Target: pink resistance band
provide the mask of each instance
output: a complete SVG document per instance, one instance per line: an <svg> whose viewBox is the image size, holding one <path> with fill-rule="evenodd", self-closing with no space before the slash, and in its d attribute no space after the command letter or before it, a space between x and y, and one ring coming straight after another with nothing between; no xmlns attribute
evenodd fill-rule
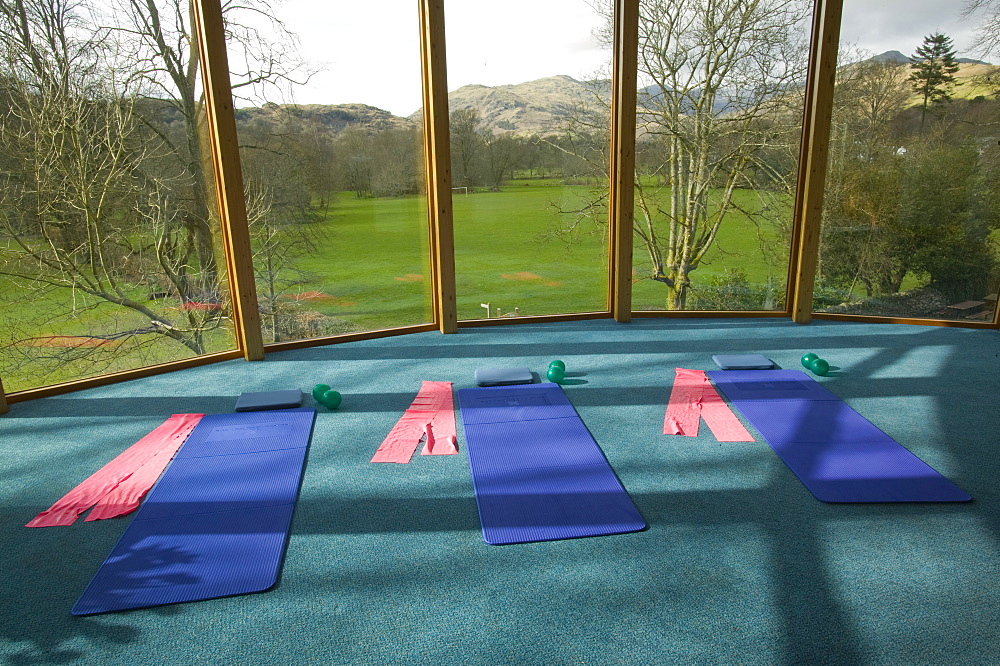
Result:
<svg viewBox="0 0 1000 666"><path fill-rule="evenodd" d="M186 433L183 437L179 437L144 463L134 472L98 501L85 520L90 521L108 519L127 514L138 508L141 500L157 481L187 437Z"/></svg>
<svg viewBox="0 0 1000 666"><path fill-rule="evenodd" d="M424 381L418 394L377 450L371 462L376 463L381 462L408 463L422 438L427 438L421 455L446 455L458 453L456 442L456 427L451 382L440 382Z"/></svg>
<svg viewBox="0 0 1000 666"><path fill-rule="evenodd" d="M152 487L167 464L203 416L202 414L175 414L126 450L64 496L48 509L42 512L25 526L30 527L71 526L81 514L96 504L98 508L87 520L113 517L134 510L142 496Z"/></svg>
<svg viewBox="0 0 1000 666"><path fill-rule="evenodd" d="M664 421L664 434L697 436L701 418L703 418L719 442L754 442L753 438L713 387L704 371L675 368L676 375Z"/></svg>

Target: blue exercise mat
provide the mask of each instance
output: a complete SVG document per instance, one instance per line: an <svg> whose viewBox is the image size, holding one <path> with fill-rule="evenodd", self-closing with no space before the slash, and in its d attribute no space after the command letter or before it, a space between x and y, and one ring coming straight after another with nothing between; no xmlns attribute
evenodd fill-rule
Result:
<svg viewBox="0 0 1000 666"><path fill-rule="evenodd" d="M711 371L707 374L759 432L771 447L817 499L831 503L860 502L968 502L971 497L803 372L794 370L755 370L751 371Z"/></svg>
<svg viewBox="0 0 1000 666"><path fill-rule="evenodd" d="M473 483L485 542L496 545L626 533L644 529L646 524L593 438L557 383L462 389L458 393Z"/></svg>
<svg viewBox="0 0 1000 666"><path fill-rule="evenodd" d="M313 408L211 415L204 416L145 500L129 526L71 611L73 615L86 615L265 591L277 583L299 490L315 414Z"/></svg>

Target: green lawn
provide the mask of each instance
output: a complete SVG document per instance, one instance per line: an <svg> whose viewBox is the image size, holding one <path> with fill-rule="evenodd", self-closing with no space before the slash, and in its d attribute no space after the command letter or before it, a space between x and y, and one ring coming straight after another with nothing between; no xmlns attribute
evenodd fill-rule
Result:
<svg viewBox="0 0 1000 666"><path fill-rule="evenodd" d="M558 211L576 211L592 199L593 191L583 186L564 187L550 181L519 180L497 192L455 193L453 199L455 228L457 305L460 319L483 318L487 312L481 305L489 302L492 312L534 315L604 310L607 306L607 282L606 225L584 224L571 239L551 234L560 218L569 223L574 215ZM328 218L329 230L316 254L299 262L315 276L315 282L300 290L316 290L333 298L309 305L324 313L341 317L367 330L425 322L430 318L425 204L422 197L391 199L358 199L344 192ZM735 268L745 271L751 283L766 284L769 276L781 283L787 274L787 258L782 255L780 264L769 267L760 250L759 232L769 243L777 242L774 230L759 231L744 215L735 212L729 225L723 227L704 265L691 275L697 284ZM646 279L636 282L634 297L637 307L664 307L666 290L662 284ZM634 255L638 278L649 273L645 250L637 244ZM757 204L752 194L738 193L738 205L752 211Z"/></svg>
<svg viewBox="0 0 1000 666"><path fill-rule="evenodd" d="M326 315L339 317L367 330L425 323L431 320L428 252L427 212L424 196L389 199L359 199L347 192L340 195L324 221L317 224L319 240L315 253L297 259L296 266L306 271L308 282L295 288L296 293L320 292L323 297L301 303Z"/></svg>
<svg viewBox="0 0 1000 666"><path fill-rule="evenodd" d="M0 374L7 392L143 367L191 357L195 354L187 347L160 335L146 334L115 340L90 339L88 343L100 346L94 354L88 345L75 350L72 345L88 341L88 336L112 336L117 333L150 326L149 320L135 312L80 293L63 290L46 292L20 289L7 280L0 277L0 301L6 305L0 317ZM236 348L231 322L223 319L217 329L205 333L206 352L215 352ZM170 320L176 325L183 326L180 313L170 313L177 317Z"/></svg>
<svg viewBox="0 0 1000 666"><path fill-rule="evenodd" d="M573 216L558 211L578 209L586 203L590 191L585 187L531 184L511 186L502 191L455 196L454 205L458 315L460 319L482 318L487 313L482 304L489 303L495 317L498 306L505 315L517 308L520 315L534 315L602 310L607 309L607 285L606 224L586 226L572 239L550 236L560 218Z"/></svg>
<svg viewBox="0 0 1000 666"><path fill-rule="evenodd" d="M533 315L604 310L607 306L606 224L583 223L571 238L551 235L557 222L575 219L559 210L578 210L593 198L594 190L585 186L562 186L553 181L522 179L496 192L454 193L454 204L458 318L481 319L487 312L480 304L489 303L492 311ZM422 196L387 199L360 199L342 192L324 219L314 224L316 249L295 258L296 285L285 288L282 302L303 312L312 311L336 318L354 330L369 330L423 323L431 320L426 206ZM6 331L26 324L4 342L31 336L107 334L148 325L139 315L102 303L93 308L81 295L62 292L28 300L9 284L0 280L0 296L5 304ZM0 349L0 375L9 391L191 356L191 352L176 342L148 334L140 338L156 340L105 364L71 363L44 377L21 361L15 351ZM732 267L745 271L751 282L766 283L769 274L784 280L785 264L769 267L759 249L758 233L774 240L772 230L759 231L744 215L737 213L722 231L708 261L691 276L700 284ZM635 284L633 298L636 309L664 307L665 286L643 278ZM210 352L233 347L231 332L224 328L210 335ZM637 277L644 277L646 257L643 247L635 246ZM752 195L740 194L739 205L753 211ZM77 307L70 318L58 316L75 303Z"/></svg>

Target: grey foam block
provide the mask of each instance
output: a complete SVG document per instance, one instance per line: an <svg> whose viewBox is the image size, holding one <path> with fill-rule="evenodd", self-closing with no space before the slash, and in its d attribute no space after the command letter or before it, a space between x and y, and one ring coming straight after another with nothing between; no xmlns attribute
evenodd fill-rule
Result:
<svg viewBox="0 0 1000 666"><path fill-rule="evenodd" d="M727 370L737 370L768 369L774 368L774 364L771 360L760 354L722 354L711 356L720 369Z"/></svg>
<svg viewBox="0 0 1000 666"><path fill-rule="evenodd" d="M483 368L475 370L475 380L478 386L492 386L534 383L534 378L530 369L526 367L517 367L513 368Z"/></svg>
<svg viewBox="0 0 1000 666"><path fill-rule="evenodd" d="M235 408L236 412L254 411L298 407L302 405L303 395L301 389L282 390L259 392L246 392L241 394L237 401Z"/></svg>

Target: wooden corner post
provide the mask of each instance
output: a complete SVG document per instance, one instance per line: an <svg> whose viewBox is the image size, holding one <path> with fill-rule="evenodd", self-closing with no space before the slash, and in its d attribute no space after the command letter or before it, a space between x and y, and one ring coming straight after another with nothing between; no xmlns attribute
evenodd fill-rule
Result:
<svg viewBox="0 0 1000 666"><path fill-rule="evenodd" d="M636 113L639 0L616 0L614 10L614 30L610 152L609 227L609 305L614 319L619 322L631 322L632 296L632 279L636 130Z"/></svg>
<svg viewBox="0 0 1000 666"><path fill-rule="evenodd" d="M220 0L192 0L192 13L202 67L207 123L210 139L223 240L231 289L234 322L238 343L246 360L262 360L264 356L260 315L258 305L238 142L222 12Z"/></svg>
<svg viewBox="0 0 1000 666"><path fill-rule="evenodd" d="M6 400L5 393L2 382L0 379L0 414L7 413L9 408Z"/></svg>
<svg viewBox="0 0 1000 666"><path fill-rule="evenodd" d="M430 264L434 319L441 333L455 333L457 329L457 310L455 254L450 165L450 135L445 38L445 22L443 0L419 0L420 12L424 149L429 231Z"/></svg>
<svg viewBox="0 0 1000 666"><path fill-rule="evenodd" d="M795 231L793 237L788 294L793 322L803 324L812 320L813 298L818 260L824 192L828 158L833 99L836 77L843 0L815 0L809 63L795 207Z"/></svg>

